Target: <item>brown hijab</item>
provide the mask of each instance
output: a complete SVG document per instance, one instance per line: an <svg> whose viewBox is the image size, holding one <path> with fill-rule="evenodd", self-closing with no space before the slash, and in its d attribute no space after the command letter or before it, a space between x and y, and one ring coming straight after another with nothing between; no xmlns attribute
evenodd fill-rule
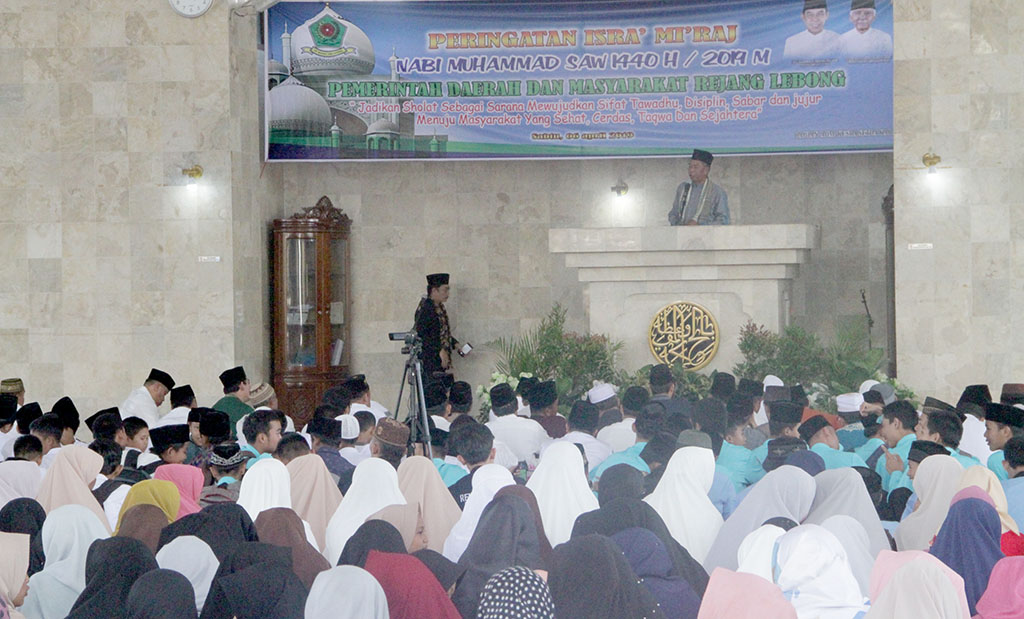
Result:
<svg viewBox="0 0 1024 619"><path fill-rule="evenodd" d="M116 535L122 537L128 537L136 539L142 542L155 554L159 546L160 535L163 529L168 523L165 513L157 505L141 503L128 509L123 515Z"/></svg>
<svg viewBox="0 0 1024 619"><path fill-rule="evenodd" d="M292 569L308 590L319 573L328 570L331 566L321 553L316 550L306 539L302 519L290 508L272 508L260 512L255 522L257 533L261 542L289 548L292 554Z"/></svg>
<svg viewBox="0 0 1024 619"><path fill-rule="evenodd" d="M294 459L287 466L291 481L291 491L292 507L302 520L308 523L320 548L326 548L326 527L342 499L342 494L333 479L322 458L316 454L308 454Z"/></svg>

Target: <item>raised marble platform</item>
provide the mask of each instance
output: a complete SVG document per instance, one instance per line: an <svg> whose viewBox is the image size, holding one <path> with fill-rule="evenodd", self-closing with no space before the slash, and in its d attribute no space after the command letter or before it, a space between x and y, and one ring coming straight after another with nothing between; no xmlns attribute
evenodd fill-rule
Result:
<svg viewBox="0 0 1024 619"><path fill-rule="evenodd" d="M575 268L588 298L589 332L605 334L625 344L619 362L629 370L656 362L647 342L652 318L664 306L684 300L706 308L718 323L721 339L717 354L708 367L727 371L742 358L738 349L739 330L749 319L777 331L788 325L791 284L811 251L819 246L819 227L801 224L782 225L627 228L557 229L549 230L549 251L564 254L567 268Z"/></svg>

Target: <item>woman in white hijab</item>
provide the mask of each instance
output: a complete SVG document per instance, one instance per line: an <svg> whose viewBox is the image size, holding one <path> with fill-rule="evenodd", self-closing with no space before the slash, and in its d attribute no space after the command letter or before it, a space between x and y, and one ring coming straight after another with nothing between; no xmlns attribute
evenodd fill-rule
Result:
<svg viewBox="0 0 1024 619"><path fill-rule="evenodd" d="M242 480L239 492L238 505L244 508L254 522L261 511L277 507L284 507L291 508L291 478L285 465L278 460L271 458L266 458L256 462L252 467L247 469L246 473Z"/></svg>
<svg viewBox="0 0 1024 619"><path fill-rule="evenodd" d="M379 458L369 458L359 463L353 474L352 484L327 525L325 556L331 565L336 565L343 549L348 540L369 516L390 505L405 505L407 502L399 487L396 469L386 461Z"/></svg>
<svg viewBox="0 0 1024 619"><path fill-rule="evenodd" d="M43 478L43 471L37 464L29 461L12 460L0 462L0 509L10 501L20 498L35 498L37 494Z"/></svg>
<svg viewBox="0 0 1024 619"><path fill-rule="evenodd" d="M670 459L660 480L652 493L643 499L661 516L673 538L685 548L695 560L702 563L706 557L711 545L723 524L721 513L717 510L708 497L715 473L715 460L712 450L694 446L677 449Z"/></svg>
<svg viewBox="0 0 1024 619"><path fill-rule="evenodd" d="M703 565L709 573L716 567L724 567L734 571L737 567L737 551L741 542L749 533L762 526L767 520L778 517L786 518L800 524L807 516L814 498L816 488L815 479L801 469L790 465L783 465L770 472L750 489L749 493L725 522L709 551Z"/></svg>
<svg viewBox="0 0 1024 619"><path fill-rule="evenodd" d="M445 540L442 553L449 560L457 563L468 546L484 509L491 501L501 488L516 484L509 470L499 464L486 464L473 471L472 489L460 517Z"/></svg>
<svg viewBox="0 0 1024 619"><path fill-rule="evenodd" d="M204 606L214 577L220 564L212 550L208 544L196 536L179 536L164 546L156 553L156 559L160 568L173 570L179 572L189 580L194 590L196 607L200 614Z"/></svg>
<svg viewBox="0 0 1024 619"><path fill-rule="evenodd" d="M46 561L43 570L31 576L29 583L29 591L21 611L29 619L62 619L66 617L86 585L85 566L88 549L95 540L108 538L107 523L86 507L74 504L56 508L47 516L41 531L43 548Z"/></svg>
<svg viewBox="0 0 1024 619"><path fill-rule="evenodd" d="M796 527L780 537L777 543L774 578L785 596L793 605L799 619L853 619L867 609L867 601L850 569L846 553L838 539L821 526L810 524Z"/></svg>
<svg viewBox="0 0 1024 619"><path fill-rule="evenodd" d="M752 532L745 537L739 547L737 554L738 567L737 572L754 574L770 582L774 579L772 575L774 551L776 542L786 531L780 527L770 524L765 524Z"/></svg>
<svg viewBox="0 0 1024 619"><path fill-rule="evenodd" d="M256 462L251 468L247 468L239 490L238 505L244 508L254 523L260 512L274 508L285 508L292 509L291 486L291 476L286 466L277 459L266 458ZM311 545L320 552L321 548L308 522L303 520L305 536Z"/></svg>
<svg viewBox="0 0 1024 619"><path fill-rule="evenodd" d="M869 596L871 571L877 555L872 553L868 535L859 521L850 516L842 514L837 514L826 519L821 526L831 532L840 542L846 552L851 570L864 596Z"/></svg>
<svg viewBox="0 0 1024 619"><path fill-rule="evenodd" d="M311 587L305 604L304 615L305 619L389 619L389 611L385 592L376 579L367 571L356 566L347 565L332 568L317 575Z"/></svg>
<svg viewBox="0 0 1024 619"><path fill-rule="evenodd" d="M598 502L587 481L582 455L575 444L567 442L556 442L545 451L536 469L525 486L535 493L546 535L553 547L569 540L576 519L580 514L600 508Z"/></svg>
<svg viewBox="0 0 1024 619"><path fill-rule="evenodd" d="M879 551L890 549L889 541L861 475L850 467L825 470L813 477L816 485L815 497L804 523L809 524L822 524L834 515L847 515L860 523L868 539L867 551L870 555L872 564Z"/></svg>
<svg viewBox="0 0 1024 619"><path fill-rule="evenodd" d="M916 509L901 522L895 531L894 537L899 550L927 550L945 519L953 496L958 491L963 470L959 462L951 456L943 455L933 455L925 458L918 466L913 485L919 500Z"/></svg>

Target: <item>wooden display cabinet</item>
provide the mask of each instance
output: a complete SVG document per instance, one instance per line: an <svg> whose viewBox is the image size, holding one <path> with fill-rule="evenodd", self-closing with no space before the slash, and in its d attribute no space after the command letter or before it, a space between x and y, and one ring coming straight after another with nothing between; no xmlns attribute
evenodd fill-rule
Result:
<svg viewBox="0 0 1024 619"><path fill-rule="evenodd" d="M273 273L272 277L273 347L272 381L281 409L293 418L298 429L310 420L325 391L348 375L350 354L349 249L350 219L325 196L314 205L286 219L273 221Z"/></svg>

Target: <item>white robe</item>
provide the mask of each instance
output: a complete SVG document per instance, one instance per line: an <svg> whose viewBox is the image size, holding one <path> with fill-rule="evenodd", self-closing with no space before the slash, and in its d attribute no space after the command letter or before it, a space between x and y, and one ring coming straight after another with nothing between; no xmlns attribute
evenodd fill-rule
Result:
<svg viewBox="0 0 1024 619"><path fill-rule="evenodd" d="M887 59L893 56L893 41L890 35L881 31L870 28L862 34L854 28L840 36L839 41L840 54L843 58L860 59Z"/></svg>
<svg viewBox="0 0 1024 619"><path fill-rule="evenodd" d="M371 453L369 451L369 445L344 447L339 450L340 455L354 466L358 466L360 462L371 457Z"/></svg>
<svg viewBox="0 0 1024 619"><path fill-rule="evenodd" d="M840 36L836 32L829 30L824 30L815 35L806 30L789 37L786 40L783 54L785 59L797 61L812 60L826 60L835 58L839 56L838 43Z"/></svg>
<svg viewBox="0 0 1024 619"><path fill-rule="evenodd" d="M119 410L122 420L132 416L138 417L144 420L148 427L153 427L158 422L160 417L158 408L148 390L143 386L134 390L119 407Z"/></svg>
<svg viewBox="0 0 1024 619"><path fill-rule="evenodd" d="M554 442L564 442L577 443L583 446L587 459L588 469L592 471L596 468L609 456L613 453L610 446L591 435L586 433L574 430L569 432Z"/></svg>
<svg viewBox="0 0 1024 619"><path fill-rule="evenodd" d="M512 452L519 461L525 461L532 468L537 465L538 455L546 444L551 440L544 428L534 420L510 414L498 418L485 424L491 430L495 439L505 444Z"/></svg>
<svg viewBox="0 0 1024 619"><path fill-rule="evenodd" d="M626 417L623 420L602 428L597 435L597 439L605 443L611 447L613 453L622 451L632 446L636 443L636 434L632 427L635 421L633 417Z"/></svg>
<svg viewBox="0 0 1024 619"><path fill-rule="evenodd" d="M41 462L39 466L44 472L48 470L57 457L61 450L61 447L55 447L45 454L42 458Z"/></svg>
<svg viewBox="0 0 1024 619"><path fill-rule="evenodd" d="M149 429L170 425L188 424L188 416L192 409L186 406L181 406L172 409L169 413L161 418L154 424L149 426Z"/></svg>

